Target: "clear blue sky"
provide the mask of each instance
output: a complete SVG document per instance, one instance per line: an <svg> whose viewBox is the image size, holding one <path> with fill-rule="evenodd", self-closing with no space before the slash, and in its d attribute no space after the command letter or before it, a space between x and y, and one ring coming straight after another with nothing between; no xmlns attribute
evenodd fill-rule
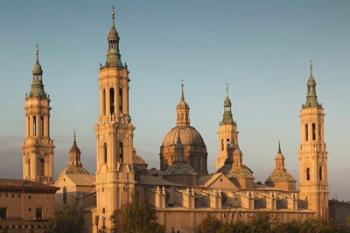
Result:
<svg viewBox="0 0 350 233"><path fill-rule="evenodd" d="M175 125L175 107L179 99L180 80L185 79L185 96L191 108L191 123L202 135L207 145L209 155L208 166L213 171L217 148L217 134L218 124L222 116L225 83L229 82L234 114L240 133L239 142L244 155L244 162L255 171L256 180L264 181L273 169L278 138L281 142L288 169L298 178L297 154L299 143L299 111L306 94L306 83L309 72L309 60L313 59L318 95L326 110L326 140L328 147L331 197L349 200L350 189L348 179L350 172L349 144L350 94L350 1L309 0L283 1L228 1L193 0L173 1L169 0L127 1L15 1L0 2L0 109L0 177L21 177L21 149L24 132L24 96L29 91L32 78L31 71L34 60L35 43L39 43L41 52L40 58L44 73L45 88L52 98L52 137L55 142L55 168L58 172L66 163L74 129L78 132L78 142L83 154L83 162L90 171L95 172L95 127L98 107L97 80L99 63L104 63L107 45L106 38L111 25L111 6L115 5L117 9L117 26L121 39L120 45L123 61L129 65L131 84L130 94L132 119L136 127L135 136L136 148L152 167L159 165L159 147L167 131Z"/></svg>

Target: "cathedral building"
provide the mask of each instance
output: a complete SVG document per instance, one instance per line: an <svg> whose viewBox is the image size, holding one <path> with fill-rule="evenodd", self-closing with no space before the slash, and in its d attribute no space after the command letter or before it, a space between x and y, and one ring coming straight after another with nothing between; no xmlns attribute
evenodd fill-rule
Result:
<svg viewBox="0 0 350 233"><path fill-rule="evenodd" d="M264 183L256 182L253 170L249 168L249 157L239 145L238 126L233 116L232 106L228 86L223 104L223 116L218 126L217 139L217 152L214 173L208 173L208 155L206 145L199 131L190 124L190 105L186 102L183 82L176 110L176 124L165 136L160 146L160 169L148 169L148 164L137 152L134 146L134 136L135 130L129 110L129 99L130 79L128 66L122 61L119 43L120 39L115 22L115 12L113 8L112 17L112 25L107 37L107 53L105 63L99 67L98 85L99 111L95 127L96 145L96 174L91 173L82 166L81 155L75 133L72 146L68 154L68 163L59 173L57 179L53 178L54 144L50 136L50 96L45 92L42 78L43 72L39 60L39 50L33 70L33 79L31 89L25 100L25 137L23 147L23 180L13 181L0 180L0 227L3 222L2 218L17 215L10 211L11 201L5 207L1 198L12 196L24 199L34 190L33 197L40 199L43 192L47 201L45 205L53 209L53 197L56 192L56 206L76 200L85 211L86 231L96 233L102 228L108 233L114 232L115 227L110 218L112 214L136 197L150 205L155 207L159 223L164 225L167 232L194 233L203 219L209 214L224 222L247 221L262 213L268 214L274 223L317 218L328 219L328 174L326 145L324 139L324 109L317 99L316 84L311 64L307 88L306 102L300 108L299 185L287 168L286 159L279 142L276 152L273 170ZM36 209L37 217L51 219L54 213L41 207L42 203L35 201L30 208ZM34 215L32 211L22 217L26 221Z"/></svg>

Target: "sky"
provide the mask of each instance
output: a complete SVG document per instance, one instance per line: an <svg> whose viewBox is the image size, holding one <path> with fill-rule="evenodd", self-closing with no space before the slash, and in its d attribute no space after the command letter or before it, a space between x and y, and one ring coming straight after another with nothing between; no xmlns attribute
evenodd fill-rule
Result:
<svg viewBox="0 0 350 233"><path fill-rule="evenodd" d="M45 89L51 99L51 136L55 144L55 176L67 163L69 149L72 145L73 131L77 131L78 144L82 152L82 161L91 173L95 172L95 128L98 111L98 89L97 80L100 63L104 63L107 49L107 34L111 26L111 6L115 6L117 10L116 26L121 39L120 44L122 61L127 63L130 71L130 106L132 121L136 128L134 141L136 149L152 167L159 167L159 148L165 135L175 124L175 109L180 97L180 80L184 80L186 100L190 106L191 125L200 132L206 143L208 152L208 168L212 173L217 152L217 130L222 116L226 82L230 85L229 95L232 101L234 119L238 125L240 147L244 155L243 160L253 171L257 181L265 181L274 168L274 159L280 139L288 170L298 179L299 112L306 95L306 84L309 74L309 59L313 60L318 98L325 108L325 129L329 168L330 197L350 201L350 186L348 180L350 173L349 143L350 95L350 1L305 0L285 1L276 0L258 1L164 0L94 1L90 0L62 1L48 1L44 0L26 1L13 0L0 2L0 177L20 178L22 173L22 147L24 136L24 95L29 92L32 79L31 69L35 61L35 43L39 44Z"/></svg>

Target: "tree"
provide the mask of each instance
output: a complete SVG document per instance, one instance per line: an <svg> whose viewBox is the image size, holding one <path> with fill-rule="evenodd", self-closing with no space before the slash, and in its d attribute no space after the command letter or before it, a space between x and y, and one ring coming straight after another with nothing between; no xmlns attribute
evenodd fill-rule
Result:
<svg viewBox="0 0 350 233"><path fill-rule="evenodd" d="M271 224L269 216L262 214L253 219L252 221L248 223L248 225L250 229L250 233L271 233Z"/></svg>
<svg viewBox="0 0 350 233"><path fill-rule="evenodd" d="M84 220L83 211L79 208L78 208L76 204L65 204L60 208L56 210L54 219L50 225L46 233L83 233L84 231Z"/></svg>
<svg viewBox="0 0 350 233"><path fill-rule="evenodd" d="M210 215L208 215L200 224L198 229L199 233L215 233L219 232L220 228L224 225L223 224L221 221L214 217Z"/></svg>
<svg viewBox="0 0 350 233"><path fill-rule="evenodd" d="M132 203L127 204L120 209L116 210L111 217L112 224L115 232L126 233L165 233L165 228L157 222L157 217L156 212L154 208L140 201L135 197Z"/></svg>

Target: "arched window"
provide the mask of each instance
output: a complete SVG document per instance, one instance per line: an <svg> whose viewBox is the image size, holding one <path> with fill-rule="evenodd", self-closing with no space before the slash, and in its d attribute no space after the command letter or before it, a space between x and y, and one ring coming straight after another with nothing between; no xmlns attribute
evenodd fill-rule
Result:
<svg viewBox="0 0 350 233"><path fill-rule="evenodd" d="M319 140L321 140L321 124L318 124L318 130Z"/></svg>
<svg viewBox="0 0 350 233"><path fill-rule="evenodd" d="M110 105L109 108L110 114L113 114L115 110L115 97L114 88L110 88L109 93L110 102L109 100Z"/></svg>
<svg viewBox="0 0 350 233"><path fill-rule="evenodd" d="M316 140L316 124L314 123L312 123L312 140Z"/></svg>
<svg viewBox="0 0 350 233"><path fill-rule="evenodd" d="M121 114L123 111L123 90L121 87L119 90L119 110Z"/></svg>
<svg viewBox="0 0 350 233"><path fill-rule="evenodd" d="M30 118L28 115L27 120L27 128L28 132L27 130L27 136L31 136L31 129L30 122L31 124L30 119Z"/></svg>
<svg viewBox="0 0 350 233"><path fill-rule="evenodd" d="M67 188L65 187L63 187L63 204L66 204L67 202Z"/></svg>
<svg viewBox="0 0 350 233"><path fill-rule="evenodd" d="M310 168L307 168L306 171L306 180L308 180L309 182L310 178Z"/></svg>
<svg viewBox="0 0 350 233"><path fill-rule="evenodd" d="M120 151L120 155L119 153L120 157L120 163L123 163L124 159L124 155L123 151L124 153L123 149L124 151L123 144L122 142L119 143Z"/></svg>
<svg viewBox="0 0 350 233"><path fill-rule="evenodd" d="M33 116L33 131L32 129L33 133L33 136L36 136L36 116Z"/></svg>
<svg viewBox="0 0 350 233"><path fill-rule="evenodd" d="M41 132L41 136L44 136L44 118L42 115L40 118L40 124L41 130L40 128Z"/></svg>
<svg viewBox="0 0 350 233"><path fill-rule="evenodd" d="M319 178L322 182L323 176L323 170L322 165L319 169Z"/></svg>
<svg viewBox="0 0 350 233"><path fill-rule="evenodd" d="M105 89L103 89L102 100L103 115L106 115L106 93Z"/></svg>
<svg viewBox="0 0 350 233"><path fill-rule="evenodd" d="M40 171L39 172L40 176L44 176L44 174L45 162L43 158L41 158L40 161L40 169L39 167Z"/></svg>
<svg viewBox="0 0 350 233"><path fill-rule="evenodd" d="M106 163L107 163L107 143L104 143L103 148L103 162Z"/></svg>
<svg viewBox="0 0 350 233"><path fill-rule="evenodd" d="M308 124L305 124L305 141L308 141Z"/></svg>
<svg viewBox="0 0 350 233"><path fill-rule="evenodd" d="M221 139L221 151L224 151L224 141L225 140Z"/></svg>

